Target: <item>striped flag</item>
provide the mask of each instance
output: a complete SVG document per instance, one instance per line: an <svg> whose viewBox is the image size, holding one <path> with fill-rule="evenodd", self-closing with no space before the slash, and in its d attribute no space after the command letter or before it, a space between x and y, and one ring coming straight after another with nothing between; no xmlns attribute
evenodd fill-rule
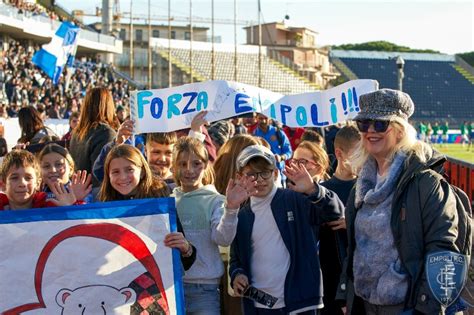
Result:
<svg viewBox="0 0 474 315"><path fill-rule="evenodd" d="M78 35L80 28L69 22L62 22L49 44L43 45L41 49L35 53L32 59L33 63L43 70L52 80L54 84L58 84L59 78L66 63L70 66L73 62L77 44Z"/></svg>

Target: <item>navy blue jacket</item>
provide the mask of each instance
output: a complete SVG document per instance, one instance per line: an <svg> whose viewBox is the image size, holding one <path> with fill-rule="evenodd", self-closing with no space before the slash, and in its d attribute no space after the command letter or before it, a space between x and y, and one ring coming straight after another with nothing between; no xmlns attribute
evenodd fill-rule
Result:
<svg viewBox="0 0 474 315"><path fill-rule="evenodd" d="M281 235L290 255L290 265L285 282L285 311L289 312L311 306L322 304L322 286L319 260L317 252L317 245L318 229L320 224L342 218L344 211L344 206L335 193L319 185L318 192L308 197L304 195L290 190L278 189L271 203L271 210ZM231 246L230 267L229 272L232 283L237 274L245 274L248 278L250 284L252 284L251 263L260 263L251 261L252 252L251 247L251 237L255 216L248 204L239 211L236 237ZM244 313L248 314L252 313L254 302L243 298L243 305Z"/></svg>

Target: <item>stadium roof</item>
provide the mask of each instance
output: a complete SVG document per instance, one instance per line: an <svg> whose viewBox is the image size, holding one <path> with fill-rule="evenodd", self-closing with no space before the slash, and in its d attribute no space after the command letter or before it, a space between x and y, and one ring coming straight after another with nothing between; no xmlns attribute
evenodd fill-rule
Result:
<svg viewBox="0 0 474 315"><path fill-rule="evenodd" d="M393 59L399 56L406 60L434 61L455 62L455 56L453 55L438 54L422 53L415 53L393 52L367 51L345 50L331 50L330 55L331 57L340 58L348 58L371 59Z"/></svg>

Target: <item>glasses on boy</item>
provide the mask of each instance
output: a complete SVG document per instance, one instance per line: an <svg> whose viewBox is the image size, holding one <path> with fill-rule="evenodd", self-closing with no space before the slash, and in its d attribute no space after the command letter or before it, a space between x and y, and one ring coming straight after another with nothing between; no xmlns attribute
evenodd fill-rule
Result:
<svg viewBox="0 0 474 315"><path fill-rule="evenodd" d="M364 133L368 132L369 129L371 125L372 125L375 132L382 133L386 132L390 124L390 121L382 120L370 120L366 119L368 120L358 120L356 121L359 131Z"/></svg>
<svg viewBox="0 0 474 315"><path fill-rule="evenodd" d="M263 180L267 180L268 179L272 176L273 172L273 170L264 170L266 171L257 172L253 172L245 173L242 175L254 178L256 181L258 178L259 175Z"/></svg>

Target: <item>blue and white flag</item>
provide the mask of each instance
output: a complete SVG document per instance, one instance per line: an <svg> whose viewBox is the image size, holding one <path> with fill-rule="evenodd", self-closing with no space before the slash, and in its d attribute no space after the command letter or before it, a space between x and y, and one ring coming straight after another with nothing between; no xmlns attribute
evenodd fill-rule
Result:
<svg viewBox="0 0 474 315"><path fill-rule="evenodd" d="M52 80L54 84L57 84L65 64L72 65L77 44L78 35L80 28L69 22L62 22L49 44L43 45L41 49L35 53L32 59L33 63L42 69Z"/></svg>

